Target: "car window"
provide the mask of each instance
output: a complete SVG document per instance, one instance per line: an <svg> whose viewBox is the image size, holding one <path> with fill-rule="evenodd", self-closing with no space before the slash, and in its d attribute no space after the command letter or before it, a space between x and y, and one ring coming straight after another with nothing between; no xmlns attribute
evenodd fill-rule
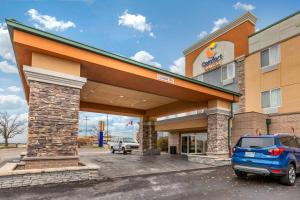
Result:
<svg viewBox="0 0 300 200"><path fill-rule="evenodd" d="M246 138L242 138L239 143L240 146L238 147L245 148L260 148L272 146L274 145L274 138L270 137L244 137Z"/></svg>
<svg viewBox="0 0 300 200"><path fill-rule="evenodd" d="M136 141L132 138L125 138L122 140L126 143L136 143Z"/></svg>
<svg viewBox="0 0 300 200"><path fill-rule="evenodd" d="M282 145L290 147L298 147L298 145L294 137L290 136L286 137L284 137L280 138L280 141Z"/></svg>
<svg viewBox="0 0 300 200"><path fill-rule="evenodd" d="M296 139L298 143L298 148L300 148L300 138L296 137Z"/></svg>

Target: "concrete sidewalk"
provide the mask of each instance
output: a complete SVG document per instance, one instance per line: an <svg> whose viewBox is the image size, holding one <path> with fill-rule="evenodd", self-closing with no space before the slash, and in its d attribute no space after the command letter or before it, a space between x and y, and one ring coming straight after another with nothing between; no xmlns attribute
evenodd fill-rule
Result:
<svg viewBox="0 0 300 200"><path fill-rule="evenodd" d="M161 174L171 172L190 171L188 170L202 169L212 167L211 165L207 165L198 163L189 162L185 156L173 155L165 154L154 156L145 156L126 154L128 155L118 154L103 154L89 161L100 166L100 175L104 177L112 178L121 177L126 177L142 175L153 174Z"/></svg>
<svg viewBox="0 0 300 200"><path fill-rule="evenodd" d="M160 174L173 172L188 171L192 170L208 168L214 166L201 163L189 162L186 156L163 154L155 156L145 156L130 154L125 155L117 153L113 154L106 150L97 148L86 147L78 148L79 152L80 160L85 163L92 163L98 165L100 168L99 173L101 178L109 178L126 177L143 175ZM4 149L0 150L0 166L1 166L8 161L16 160L20 158L20 153L27 150L23 148L17 148L15 149Z"/></svg>
<svg viewBox="0 0 300 200"><path fill-rule="evenodd" d="M20 147L22 148L14 148L0 149L0 167L2 167L5 163L10 162L15 162L20 159L20 155L21 153L26 151L26 148L24 147Z"/></svg>

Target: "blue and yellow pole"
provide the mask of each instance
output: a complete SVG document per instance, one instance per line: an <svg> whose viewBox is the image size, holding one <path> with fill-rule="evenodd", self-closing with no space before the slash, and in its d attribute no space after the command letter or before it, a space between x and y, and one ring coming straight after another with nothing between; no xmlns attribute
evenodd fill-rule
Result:
<svg viewBox="0 0 300 200"><path fill-rule="evenodd" d="M99 147L103 147L103 139L104 125L104 120L101 120L100 122L100 126L99 131L100 129L99 136L98 145Z"/></svg>

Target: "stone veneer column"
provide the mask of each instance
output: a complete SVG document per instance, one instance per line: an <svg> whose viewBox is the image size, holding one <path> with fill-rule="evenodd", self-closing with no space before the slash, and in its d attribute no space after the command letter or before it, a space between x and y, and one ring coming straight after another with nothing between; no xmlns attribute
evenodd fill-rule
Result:
<svg viewBox="0 0 300 200"><path fill-rule="evenodd" d="M73 166L78 166L77 139L77 135L79 127L78 120L80 101L80 90L87 80L85 78L64 74L39 68L24 66L24 70L27 81L30 88L29 101L29 113L27 155L24 159L26 169L41 168L47 168Z"/></svg>
<svg viewBox="0 0 300 200"><path fill-rule="evenodd" d="M159 152L157 148L157 133L155 130L155 121L151 120L147 117L143 117L142 119L141 117L140 128L140 149L143 155L155 155L159 154Z"/></svg>
<svg viewBox="0 0 300 200"><path fill-rule="evenodd" d="M236 59L236 67L237 75L236 75L238 83L238 92L242 94L239 98L238 106L239 108L238 112L241 113L245 112L245 56L242 56Z"/></svg>
<svg viewBox="0 0 300 200"><path fill-rule="evenodd" d="M208 116L208 128L207 133L208 131L207 150L207 154L210 155L210 154L217 155L227 155L228 153L228 125L229 111L224 109L215 108L211 108L206 111L206 113Z"/></svg>

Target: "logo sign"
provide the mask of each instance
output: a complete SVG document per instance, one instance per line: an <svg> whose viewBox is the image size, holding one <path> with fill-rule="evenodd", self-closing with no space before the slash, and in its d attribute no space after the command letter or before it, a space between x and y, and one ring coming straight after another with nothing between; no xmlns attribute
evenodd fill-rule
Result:
<svg viewBox="0 0 300 200"><path fill-rule="evenodd" d="M202 62L202 67L206 70L204 71L209 71L214 69L222 63L223 58L223 54L219 53L218 52L218 48L217 50L218 44L214 42L212 42L209 46L206 51L206 54L207 60L206 60Z"/></svg>
<svg viewBox="0 0 300 200"><path fill-rule="evenodd" d="M174 84L175 83L174 78L166 76L161 74L157 74L157 80L158 80L169 83Z"/></svg>

